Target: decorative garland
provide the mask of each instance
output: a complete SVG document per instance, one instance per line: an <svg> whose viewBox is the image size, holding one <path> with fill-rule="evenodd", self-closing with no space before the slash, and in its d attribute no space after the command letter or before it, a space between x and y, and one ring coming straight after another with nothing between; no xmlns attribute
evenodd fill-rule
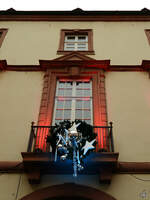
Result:
<svg viewBox="0 0 150 200"><path fill-rule="evenodd" d="M54 152L55 158L55 163L58 159L58 158L62 160L71 159L73 163L73 169L74 171L73 176L77 177L77 171L83 170L84 169L84 165L83 158L90 154L89 153L95 149L96 141L96 135L93 131L93 127L85 122L83 121L76 120L72 122L68 121L64 120L66 121L61 122L51 129L50 136L47 136L47 143L51 144L52 150L53 154Z"/></svg>

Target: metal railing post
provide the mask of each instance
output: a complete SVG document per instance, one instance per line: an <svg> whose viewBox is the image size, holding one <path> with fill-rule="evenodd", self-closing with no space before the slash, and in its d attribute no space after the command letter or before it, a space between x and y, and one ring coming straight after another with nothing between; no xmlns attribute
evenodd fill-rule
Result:
<svg viewBox="0 0 150 200"><path fill-rule="evenodd" d="M113 133L113 123L112 122L108 123L110 124L110 133L111 147L111 151L114 152L114 146Z"/></svg>
<svg viewBox="0 0 150 200"><path fill-rule="evenodd" d="M34 122L31 123L31 128L29 140L27 150L27 152L31 152L33 142L34 136Z"/></svg>

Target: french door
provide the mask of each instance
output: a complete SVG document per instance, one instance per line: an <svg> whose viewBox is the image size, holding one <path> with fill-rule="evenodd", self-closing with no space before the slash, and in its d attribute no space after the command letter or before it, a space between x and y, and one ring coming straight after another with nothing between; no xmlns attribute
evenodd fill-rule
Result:
<svg viewBox="0 0 150 200"><path fill-rule="evenodd" d="M92 101L92 81L90 80L73 80L69 79L63 80L65 79L59 79L57 82L54 110L53 117L53 125L60 122L64 120L71 120L69 121L80 120L85 121L90 124L92 125L93 124L93 120Z"/></svg>

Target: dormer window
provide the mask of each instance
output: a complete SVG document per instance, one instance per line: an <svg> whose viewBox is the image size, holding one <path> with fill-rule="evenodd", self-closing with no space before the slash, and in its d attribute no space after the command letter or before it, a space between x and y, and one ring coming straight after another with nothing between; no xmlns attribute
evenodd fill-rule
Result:
<svg viewBox="0 0 150 200"><path fill-rule="evenodd" d="M91 29L86 29L70 30L64 29L62 30L61 31L60 38L60 42L58 51L56 52L59 54L67 54L69 52L75 51L79 51L80 53L87 54L94 54L93 47L93 33Z"/></svg>

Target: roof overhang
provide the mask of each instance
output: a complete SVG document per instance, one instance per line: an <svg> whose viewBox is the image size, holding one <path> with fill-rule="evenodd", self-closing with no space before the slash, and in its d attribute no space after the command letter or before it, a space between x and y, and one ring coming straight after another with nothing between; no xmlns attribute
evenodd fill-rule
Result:
<svg viewBox="0 0 150 200"><path fill-rule="evenodd" d="M0 13L0 21L150 21L150 10L145 8L139 11L85 11L79 8L75 9L71 11L16 11L15 9L11 8L5 11L1 10Z"/></svg>

